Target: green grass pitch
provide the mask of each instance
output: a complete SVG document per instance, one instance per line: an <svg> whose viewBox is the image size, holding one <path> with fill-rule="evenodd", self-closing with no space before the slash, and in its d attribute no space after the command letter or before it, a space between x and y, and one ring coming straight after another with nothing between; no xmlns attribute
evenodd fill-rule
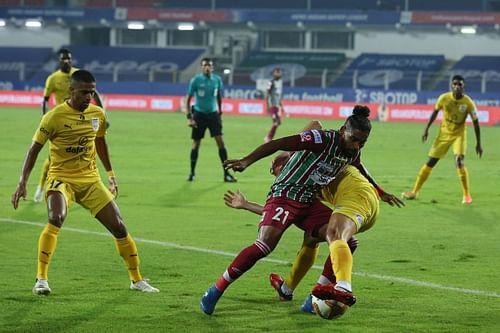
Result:
<svg viewBox="0 0 500 333"><path fill-rule="evenodd" d="M64 225L49 273L52 294L46 298L31 294L35 276L37 239L47 216L45 205L31 202L41 164L48 151L44 148L29 181L28 197L15 212L10 203L24 156L40 117L37 109L1 108L0 113L1 170L0 177L0 332L391 332L498 332L500 320L500 213L499 127L482 127L484 155L481 160L475 155L473 130L469 127L469 153L465 160L471 176L472 206L461 205L461 192L451 153L437 165L417 200L400 209L382 203L381 216L373 229L359 236L360 245L354 257L353 286L359 301L341 319L330 321L300 313L299 307L320 274L328 248L322 244L317 263L296 290L293 302L279 302L268 281L270 271L286 275L301 242L301 232L294 226L287 231L277 249L229 288L210 318L199 311L199 298L225 269L235 254L255 240L259 217L250 213L225 207L222 200L225 189L241 189L251 201L263 202L272 179L268 172L271 157L256 163L238 177L238 184L224 184L215 142L208 137L202 142L195 183L185 182L189 169L190 133L183 114L110 112L111 125L107 137L113 164L120 186L119 205L129 230L136 239L141 256L141 271L162 292L158 294L141 294L130 290L127 273L107 231L80 206L73 206ZM422 144L420 138L424 124L374 123L373 131L363 153L363 161L372 174L387 191L397 194L412 187L417 172L426 159L430 143ZM241 157L262 143L270 124L269 118L224 116L225 139L230 157ZM286 118L277 135L282 136L298 132L309 120ZM337 128L342 124L337 121L323 121L325 127ZM436 123L431 129L431 140L438 130Z"/></svg>

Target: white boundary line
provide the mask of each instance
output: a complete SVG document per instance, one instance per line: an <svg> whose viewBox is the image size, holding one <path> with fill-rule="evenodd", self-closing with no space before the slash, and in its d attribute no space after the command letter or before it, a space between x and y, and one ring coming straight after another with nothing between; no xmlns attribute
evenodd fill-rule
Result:
<svg viewBox="0 0 500 333"><path fill-rule="evenodd" d="M365 273L367 272L355 272L352 274L359 276L386 281L395 282L430 288L450 291L478 296L500 298L500 293L489 291L452 287L428 282L393 276ZM190 251L221 255L230 257L234 257L238 254L229 252L197 247L169 242L154 240L139 238L134 236L134 240L141 243L153 244L164 247L173 248ZM64 230L82 234L102 236L107 237L111 237L110 232L98 232L68 227L64 227ZM5 218L0 217L0 222L28 225L34 226L42 228L46 225L43 223ZM276 259L265 258L260 261L263 261L286 265L292 264L288 261ZM320 266L313 266L314 269L322 270L324 268Z"/></svg>

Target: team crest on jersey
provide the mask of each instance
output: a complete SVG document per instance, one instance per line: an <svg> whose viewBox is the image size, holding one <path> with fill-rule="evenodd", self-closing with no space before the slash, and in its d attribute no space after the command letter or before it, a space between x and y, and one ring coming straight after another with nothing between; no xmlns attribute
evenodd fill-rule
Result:
<svg viewBox="0 0 500 333"><path fill-rule="evenodd" d="M467 105L462 104L461 103L458 107L459 112L463 113L467 111Z"/></svg>
<svg viewBox="0 0 500 333"><path fill-rule="evenodd" d="M309 142L314 141L314 143L322 143L322 140L320 132L316 130L312 130L304 132L303 132L300 134L301 138L301 142Z"/></svg>
<svg viewBox="0 0 500 333"><path fill-rule="evenodd" d="M99 118L92 118L92 127L94 131L97 131L99 128Z"/></svg>

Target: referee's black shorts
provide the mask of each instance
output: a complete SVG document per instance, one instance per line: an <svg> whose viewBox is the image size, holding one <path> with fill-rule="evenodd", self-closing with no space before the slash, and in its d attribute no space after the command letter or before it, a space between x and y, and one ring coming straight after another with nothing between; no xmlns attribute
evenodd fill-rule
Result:
<svg viewBox="0 0 500 333"><path fill-rule="evenodd" d="M211 137L219 136L222 135L222 123L220 114L217 112L205 112L193 111L193 119L196 123L198 127L192 128L192 133L191 138L194 140L199 140L204 138L205 132L208 127Z"/></svg>

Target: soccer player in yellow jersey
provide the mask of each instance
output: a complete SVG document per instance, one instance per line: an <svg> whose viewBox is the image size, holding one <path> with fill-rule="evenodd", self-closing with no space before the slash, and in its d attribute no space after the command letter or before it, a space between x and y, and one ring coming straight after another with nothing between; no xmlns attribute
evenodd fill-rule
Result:
<svg viewBox="0 0 500 333"><path fill-rule="evenodd" d="M427 140L429 128L437 116L441 109L444 113L439 132L429 152L429 158L426 164L421 167L412 191L402 193L403 198L411 200L416 198L422 186L429 176L433 168L441 158L445 156L451 146L453 147L457 172L463 191L463 204L472 204L472 198L470 193L469 176L468 171L464 163L467 139L466 125L465 124L467 116L472 117L476 140L476 152L480 158L483 152L481 144L479 122L477 117L475 104L470 97L464 94L464 90L465 82L463 77L459 75L455 75L452 79L451 84L451 92L440 95L436 103L434 112L432 113L423 133L422 138L423 143Z"/></svg>
<svg viewBox="0 0 500 333"><path fill-rule="evenodd" d="M67 49L62 48L58 51L59 63L59 69L50 75L46 80L44 92L44 98L42 104L42 115L46 114L48 110L48 103L51 95L55 94L55 101L56 105L60 105L70 98L70 93L69 89L70 85L70 78L73 73L79 69L72 66L72 53ZM38 185L33 198L34 202L42 202L44 195L44 189L50 162L49 158L46 158L43 164ZM95 103L102 108L102 102L98 93L96 93L94 97Z"/></svg>
<svg viewBox="0 0 500 333"><path fill-rule="evenodd" d="M45 143L50 140L50 157L51 161L46 186L46 197L48 212L48 221L39 238L38 247L37 279L32 293L40 295L48 295L51 291L48 284L48 267L56 247L58 234L67 215L68 208L75 202L89 210L114 236L117 249L126 264L131 282L130 288L144 292L156 292L160 291L147 283L143 278L139 270L139 260L137 248L125 225L113 196L118 194L117 182L112 168L105 139L106 121L103 109L91 103L96 87L95 79L89 71L79 70L71 75L70 90L70 99L59 105L43 116L39 126L35 133L23 164L21 176L11 201L15 210L18 206L20 198L26 198L26 184L39 153ZM97 168L96 153L102 162L109 178L109 190L102 182Z"/></svg>
<svg viewBox="0 0 500 333"><path fill-rule="evenodd" d="M285 279L274 273L270 274L270 282L283 301L292 299L292 293L307 272L312 266L318 254L318 242L325 241L329 242L330 254L325 263L323 271L313 291L318 298L327 299L335 299L343 304L337 304L335 309L340 316L356 301L354 297L344 291L352 291L351 281L353 260L352 255L358 244L355 234L363 232L371 228L375 223L379 214L379 192L357 168L352 166L347 166L345 170L328 185L322 189L321 200L332 207L332 214L329 220L318 222L320 224L315 235L304 234L304 241L294 261L289 277ZM226 205L233 208L244 209L258 214L262 214L263 206L247 200L242 192L227 191L224 196ZM401 207L405 204L389 193L381 192L381 194L388 203L394 206ZM301 306L301 311L308 313L314 313L311 294ZM274 170L283 166L287 158L272 164ZM393 200L389 201L390 196Z"/></svg>

